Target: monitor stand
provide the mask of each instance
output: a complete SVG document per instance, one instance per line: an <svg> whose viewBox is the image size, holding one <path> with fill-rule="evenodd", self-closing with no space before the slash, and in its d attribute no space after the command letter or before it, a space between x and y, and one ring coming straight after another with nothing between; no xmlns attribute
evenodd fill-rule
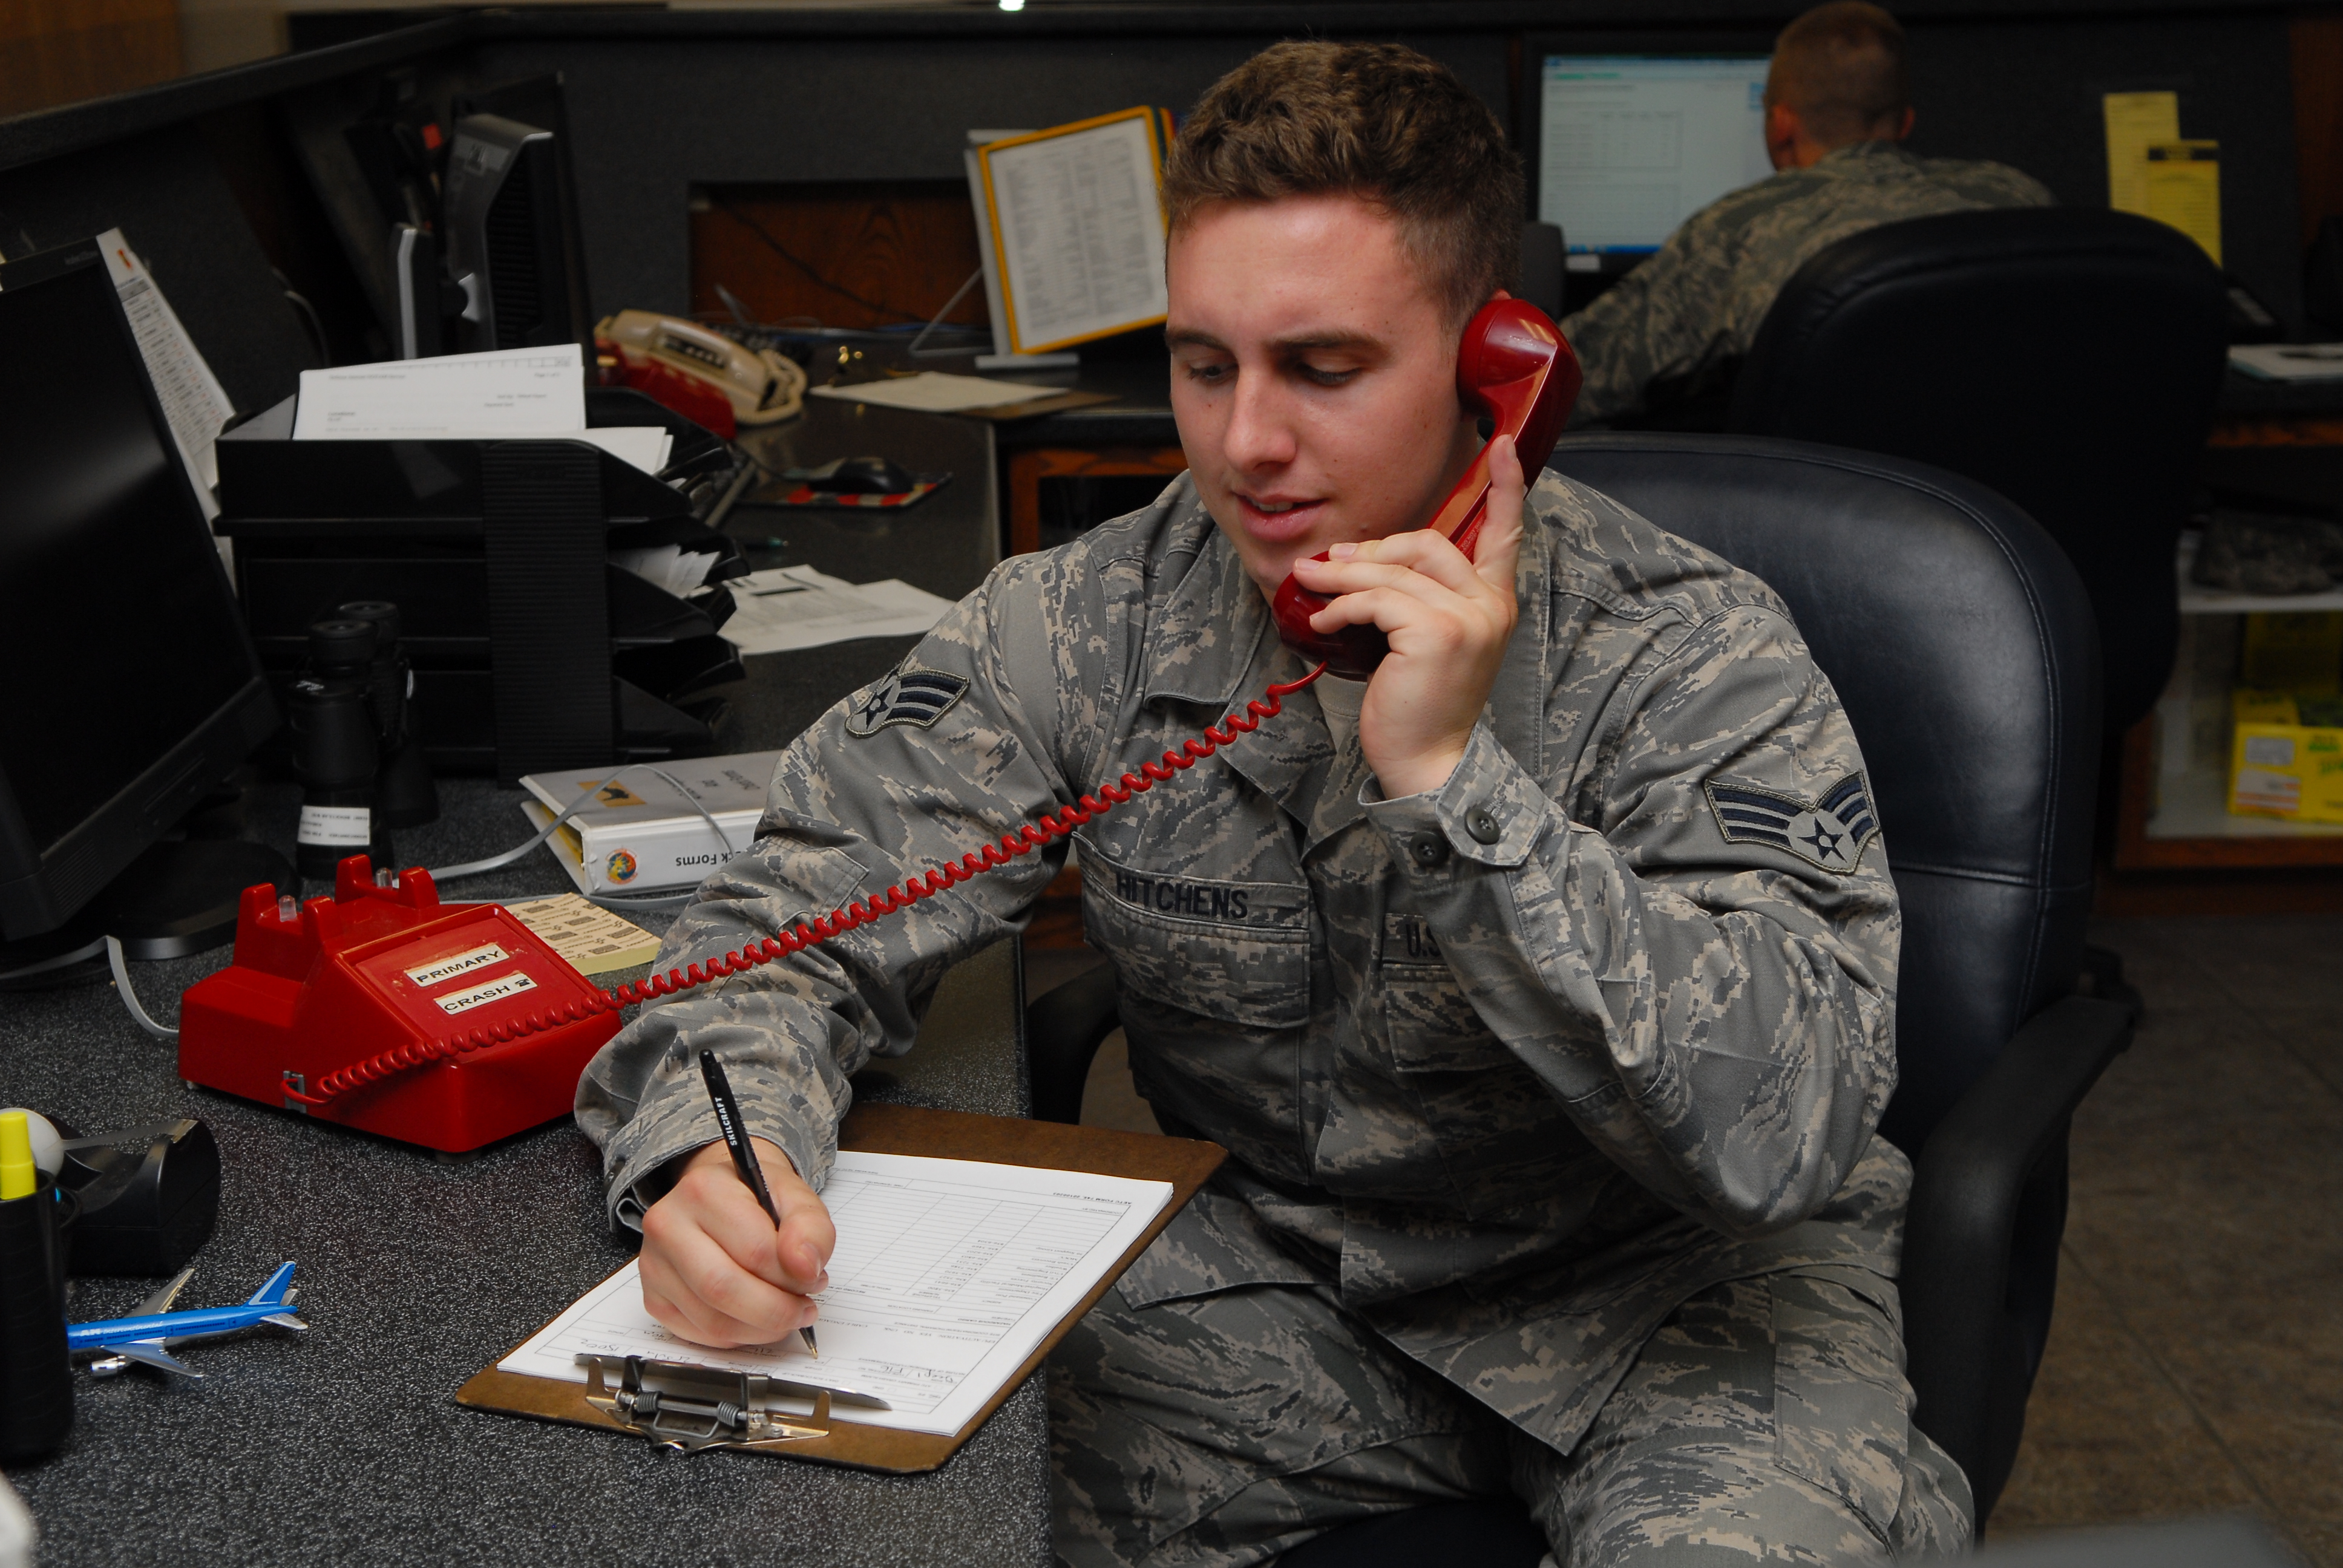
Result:
<svg viewBox="0 0 2343 1568"><path fill-rule="evenodd" d="M59 930L0 945L0 984L14 989L76 982L106 973L105 955L57 963L110 934L120 940L126 958L146 960L178 958L232 941L243 890L266 881L284 892L298 892L293 867L281 854L265 845L233 839L164 840L150 846Z"/></svg>

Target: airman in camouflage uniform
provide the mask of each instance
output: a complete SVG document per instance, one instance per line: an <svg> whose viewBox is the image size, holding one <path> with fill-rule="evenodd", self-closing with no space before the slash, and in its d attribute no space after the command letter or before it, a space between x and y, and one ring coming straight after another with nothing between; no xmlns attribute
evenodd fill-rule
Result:
<svg viewBox="0 0 2343 1568"><path fill-rule="evenodd" d="M1056 1551L1070 1564L1257 1564L1343 1523L1429 1501L1517 1493L1568 1564L1863 1561L1957 1547L1971 1513L1960 1474L1910 1423L1894 1275L1909 1166L1872 1131L1892 1089L1896 907L1855 736L1779 600L1764 586L1579 485L1521 473L1508 436L1483 442L1456 384L1462 331L1518 257L1519 170L1489 109L1445 69L1401 45L1285 43L1223 77L1187 122L1165 176L1172 400L1192 468L1151 508L998 569L890 676L835 709L783 753L756 846L715 874L665 941L663 965L704 960L958 857L1165 753L1304 664L1274 633L1266 597L1291 573L1332 600L1312 628L1372 621L1390 648L1364 689L1320 685L1218 754L1081 829L1087 936L1116 966L1136 1079L1168 1129L1218 1140L1232 1158L1051 1358ZM768 1343L814 1314L834 1233L820 1199L857 1068L907 1050L949 966L1017 930L1065 855L1035 854L824 944L650 1008L596 1058L579 1084L578 1120L603 1148L613 1215L642 1223L645 1307L699 1343ZM722 1057L775 1187L777 1231L729 1171L690 1058ZM1419 521L1473 462L1486 463L1489 521L1471 556Z"/></svg>
<svg viewBox="0 0 2343 1568"><path fill-rule="evenodd" d="M1891 138L1843 146L1806 168L1789 168L1717 200L1684 222L1658 250L1587 307L1560 324L1586 373L1573 425L1610 420L1698 395L1729 382L1783 286L1806 260L1844 237L1895 221L1962 210L2053 205L2051 194L2029 175L1996 163L1919 157Z"/></svg>
<svg viewBox="0 0 2343 1568"><path fill-rule="evenodd" d="M1828 1562L1957 1545L1970 1513L1965 1482L1909 1421L1894 1276L1908 1164L1871 1131L1896 1080L1891 1028L1898 917L1854 736L1780 601L1761 584L1584 487L1546 473L1533 489L1517 582L1522 623L1464 761L1437 795L1381 799L1353 736L1339 749L1307 696L1211 760L1094 822L1080 835L1087 938L1117 965L1135 1078L1168 1128L1218 1140L1234 1158L1060 1351L1051 1390L1061 1479L1061 1554L1073 1563L1259 1563L1344 1516L1521 1483L1569 1562L1610 1561L1610 1541L1694 1541L1717 1556ZM661 965L699 960L863 895L1079 798L1302 668L1185 477L1151 507L1051 553L1005 562L884 681L840 704L784 754L755 847L712 878L666 941ZM1017 930L1062 858L1039 853L830 943L651 1009L596 1060L579 1086L579 1121L604 1148L614 1214L638 1214L670 1161L716 1135L690 1055L720 1050L750 1123L819 1187L860 1066L910 1049L921 1008L950 965Z"/></svg>

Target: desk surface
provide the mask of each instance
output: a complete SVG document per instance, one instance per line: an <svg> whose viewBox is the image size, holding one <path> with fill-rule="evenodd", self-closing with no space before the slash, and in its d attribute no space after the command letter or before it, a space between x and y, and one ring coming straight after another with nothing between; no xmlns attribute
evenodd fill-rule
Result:
<svg viewBox="0 0 2343 1568"><path fill-rule="evenodd" d="M180 1083L172 1050L138 1031L106 985L0 996L0 1101L51 1110L90 1132L196 1114L214 1129L225 1163L221 1219L182 1305L215 1304L247 1296L279 1261L295 1260L307 1336L268 1331L188 1348L202 1380L166 1382L139 1371L104 1383L77 1372L75 1428L60 1455L10 1473L43 1528L42 1562L709 1563L753 1549L760 1561L822 1567L916 1563L1041 1564L1049 1560L1046 1412L1038 1379L1018 1392L950 1463L928 1476L879 1476L748 1455L661 1456L639 1441L458 1409L453 1392L628 1258L603 1221L596 1151L566 1121L507 1141L461 1163ZM996 552L988 433L963 421L922 420L931 449L966 445L971 511L893 519L920 548L876 550L860 518L749 512L731 525L768 565L803 559L856 579L895 574L953 597L970 588ZM1024 1113L1014 945L984 953L946 978L913 1054L857 1075L859 1097L1006 1115ZM777 746L851 687L890 667L912 638L852 641L806 655L758 657L732 699L724 745ZM443 819L398 837L400 862L439 866L488 854L526 836L518 792L465 779L442 781ZM451 885L449 897L506 900L570 888L542 849L512 869ZM228 960L226 950L132 970L149 1010L172 1019L179 991ZM76 1282L68 1315L88 1320L127 1312L156 1282L95 1280ZM287 846L298 799L289 784L253 791L251 835Z"/></svg>

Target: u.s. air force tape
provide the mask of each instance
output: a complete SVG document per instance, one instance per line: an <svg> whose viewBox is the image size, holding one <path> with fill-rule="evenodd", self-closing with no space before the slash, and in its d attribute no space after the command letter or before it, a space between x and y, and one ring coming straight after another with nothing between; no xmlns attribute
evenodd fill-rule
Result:
<svg viewBox="0 0 2343 1568"><path fill-rule="evenodd" d="M905 667L900 668L855 702L845 722L849 735L868 737L890 725L930 728L966 691L970 681L957 675Z"/></svg>
<svg viewBox="0 0 2343 1568"><path fill-rule="evenodd" d="M1878 827L1863 772L1856 770L1811 800L1760 787L1712 779L1704 783L1707 799L1725 840L1736 843L1760 843L1787 852L1825 869L1843 872L1854 869Z"/></svg>

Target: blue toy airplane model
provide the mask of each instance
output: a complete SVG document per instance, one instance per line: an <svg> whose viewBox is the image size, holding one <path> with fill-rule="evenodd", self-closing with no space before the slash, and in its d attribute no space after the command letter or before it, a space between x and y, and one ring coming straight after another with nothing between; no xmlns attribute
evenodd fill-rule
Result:
<svg viewBox="0 0 2343 1568"><path fill-rule="evenodd" d="M290 1261L281 1265L260 1290L244 1303L210 1309L172 1312L172 1305L195 1271L192 1265L141 1304L133 1316L66 1325L69 1350L104 1352L89 1368L96 1376L111 1376L123 1371L133 1362L186 1376L202 1376L168 1353L168 1347L190 1340L217 1336L266 1323L306 1332L308 1325L289 1310L297 1293L289 1286L296 1264Z"/></svg>

